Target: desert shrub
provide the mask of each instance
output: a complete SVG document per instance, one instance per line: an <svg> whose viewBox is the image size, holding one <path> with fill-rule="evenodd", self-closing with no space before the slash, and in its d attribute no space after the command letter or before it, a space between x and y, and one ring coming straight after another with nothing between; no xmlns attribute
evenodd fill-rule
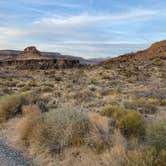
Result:
<svg viewBox="0 0 166 166"><path fill-rule="evenodd" d="M118 127L125 136L143 136L144 134L143 120L141 114L139 112L133 111L127 111L125 115L121 118L120 119L118 123Z"/></svg>
<svg viewBox="0 0 166 166"><path fill-rule="evenodd" d="M34 116L27 120L25 121L26 125L21 125L22 127L21 131L23 131L22 137L22 142L26 145L32 145L30 144L40 145L37 147L43 147L49 149L49 151L59 153L66 147L73 146L78 146L84 144L86 135L89 133L91 124L87 116L81 112L65 110L66 109L57 109L44 114L37 118Z"/></svg>
<svg viewBox="0 0 166 166"><path fill-rule="evenodd" d="M32 112L27 114L20 125L20 137L22 144L28 147L34 148L37 153L40 151L47 151L54 154L58 154L64 151L65 148L74 147L84 146L88 147L95 152L98 153L110 148L112 142L109 133L103 128L105 127L98 125L101 123L97 122L95 123L91 121L90 117L86 114L73 110L60 109L52 110L49 112L41 114L35 107L26 107L26 109L34 109L26 112Z"/></svg>
<svg viewBox="0 0 166 166"><path fill-rule="evenodd" d="M128 110L118 107L116 107L109 105L103 109L100 113L101 115L111 117L115 119L115 124L116 128L119 128L124 135L127 136L143 136L144 130L143 119L140 113L134 110Z"/></svg>
<svg viewBox="0 0 166 166"><path fill-rule="evenodd" d="M0 99L0 122L3 122L11 118L17 114L22 112L22 106L25 105L33 103L37 103L38 97L38 95L35 95L31 92L25 92L25 93L8 95L4 96L1 98Z"/></svg>
<svg viewBox="0 0 166 166"><path fill-rule="evenodd" d="M116 118L120 118L125 112L126 111L122 108L110 105L108 105L102 109L100 113L102 116L112 117Z"/></svg>
<svg viewBox="0 0 166 166"><path fill-rule="evenodd" d="M157 150L166 149L166 122L163 120L159 121L156 121L149 124L146 130L146 140L149 145L156 147Z"/></svg>
<svg viewBox="0 0 166 166"><path fill-rule="evenodd" d="M15 95L10 95L2 97L0 100L0 122L2 122L10 118L16 114L19 110L18 110L21 104L21 103L25 101L25 95L21 94L13 94Z"/></svg>

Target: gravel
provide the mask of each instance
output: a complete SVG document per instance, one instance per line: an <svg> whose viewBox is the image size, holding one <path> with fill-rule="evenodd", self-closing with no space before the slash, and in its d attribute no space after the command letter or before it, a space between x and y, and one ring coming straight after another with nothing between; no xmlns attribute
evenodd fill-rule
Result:
<svg viewBox="0 0 166 166"><path fill-rule="evenodd" d="M0 140L0 166L35 166L32 161L32 160L25 157L22 152L17 151L14 149L8 146L5 142Z"/></svg>

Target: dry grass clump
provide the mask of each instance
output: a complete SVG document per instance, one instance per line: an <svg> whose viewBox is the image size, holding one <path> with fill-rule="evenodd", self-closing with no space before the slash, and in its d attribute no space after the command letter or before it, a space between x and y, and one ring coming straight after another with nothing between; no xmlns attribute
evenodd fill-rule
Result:
<svg viewBox="0 0 166 166"><path fill-rule="evenodd" d="M91 128L90 133L86 140L87 145L94 151L98 153L100 153L109 149L112 145L112 136L110 132L109 131L109 118L105 117L102 116L96 113L90 113L89 116L91 122L93 126Z"/></svg>
<svg viewBox="0 0 166 166"><path fill-rule="evenodd" d="M37 116L31 116L33 117L28 116L25 119L24 124L21 125L21 139L24 145L40 145L37 147L43 147L50 150L50 152L60 153L65 147L74 146L79 146L85 143L85 138L89 132L90 130L91 124L87 116L81 112L64 110L65 109L57 109L41 115L36 117Z"/></svg>
<svg viewBox="0 0 166 166"><path fill-rule="evenodd" d="M159 121L155 121L151 123L148 124L146 131L146 140L149 145L153 146L159 151L163 149L165 149L166 151L166 122L165 120L161 120Z"/></svg>
<svg viewBox="0 0 166 166"><path fill-rule="evenodd" d="M29 92L31 91L23 93L8 95L4 96L0 98L0 123L4 122L9 119L13 117L18 114L22 113L22 109L24 105L30 105L36 103L39 99L38 100L38 95L34 95L33 92Z"/></svg>
<svg viewBox="0 0 166 166"><path fill-rule="evenodd" d="M7 120L12 117L19 112L20 107L23 102L25 102L25 94L15 94L13 95L9 95L5 96L0 99L0 122L6 121Z"/></svg>
<svg viewBox="0 0 166 166"><path fill-rule="evenodd" d="M126 156L126 158L124 164L126 166L156 166L156 165L160 166L164 166L163 163L164 165L164 161L162 157L163 156L157 155L157 154L155 149L151 147L145 147L137 149L127 151ZM162 164L159 164L159 160L160 162ZM163 161L160 160L162 159Z"/></svg>
<svg viewBox="0 0 166 166"><path fill-rule="evenodd" d="M34 111L30 110L31 114L26 115L20 125L20 138L23 145L27 147L31 147L37 154L41 152L46 151L52 154L59 154L63 152L67 148L85 146L89 148L95 152L99 153L111 147L111 140L108 129L108 125L104 121L105 125L103 125L99 122L103 122L104 120L108 121L107 119L99 115L97 118L100 121L95 121L96 116L91 117L89 118L88 114L84 114L84 113L73 110L59 109L53 110L47 113L39 114L40 110L39 112L34 106L28 109L34 109Z"/></svg>

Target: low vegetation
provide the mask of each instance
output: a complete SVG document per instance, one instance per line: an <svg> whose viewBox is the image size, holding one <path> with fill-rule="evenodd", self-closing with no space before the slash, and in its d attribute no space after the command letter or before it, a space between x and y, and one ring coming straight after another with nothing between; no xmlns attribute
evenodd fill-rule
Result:
<svg viewBox="0 0 166 166"><path fill-rule="evenodd" d="M15 70L8 68L0 68L2 75L0 75L0 125L3 127L0 130L0 137L5 134L8 141L13 141L16 146L26 150L42 165L56 165L65 166L74 165L87 166L91 165L100 166L165 166L166 164L166 104L165 87L166 81L164 76L166 72L164 66L166 61L162 60L155 62L157 65L151 62L137 62L131 63L125 62L118 65L108 63L106 66L100 66L78 69L64 69L56 70L48 69L47 71L37 70Z"/></svg>
<svg viewBox="0 0 166 166"><path fill-rule="evenodd" d="M124 136L128 137L133 136L138 136L142 137L144 133L144 124L142 116L140 113L134 110L127 110L123 108L116 107L114 106L108 105L101 111L101 115L107 116L113 119L111 120L114 121L114 126L120 130Z"/></svg>

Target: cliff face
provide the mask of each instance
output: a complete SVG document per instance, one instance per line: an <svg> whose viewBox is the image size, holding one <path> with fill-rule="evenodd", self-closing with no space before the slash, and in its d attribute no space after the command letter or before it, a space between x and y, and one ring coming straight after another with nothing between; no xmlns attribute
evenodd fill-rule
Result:
<svg viewBox="0 0 166 166"><path fill-rule="evenodd" d="M79 63L79 60L72 59L56 58L52 57L42 56L39 50L36 49L36 47L32 46L24 49L24 52L17 56L16 57L5 60L1 60L0 62L0 66L12 66L18 69L45 69L62 68L71 68L83 66Z"/></svg>

